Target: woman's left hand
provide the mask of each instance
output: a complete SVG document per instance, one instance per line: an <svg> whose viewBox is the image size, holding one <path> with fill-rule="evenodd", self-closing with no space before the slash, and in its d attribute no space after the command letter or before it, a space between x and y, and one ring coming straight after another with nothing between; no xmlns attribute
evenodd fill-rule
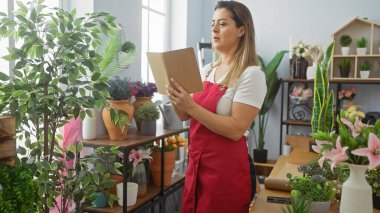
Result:
<svg viewBox="0 0 380 213"><path fill-rule="evenodd" d="M173 79L170 79L171 83L171 85L168 85L167 88L168 97L171 101L174 106L181 110L186 112L191 108L194 103L194 102L192 98L188 92L177 82Z"/></svg>

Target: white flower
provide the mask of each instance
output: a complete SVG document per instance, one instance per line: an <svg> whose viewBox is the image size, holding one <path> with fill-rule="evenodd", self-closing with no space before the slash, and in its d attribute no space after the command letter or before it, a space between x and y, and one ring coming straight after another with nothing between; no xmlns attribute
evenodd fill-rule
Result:
<svg viewBox="0 0 380 213"><path fill-rule="evenodd" d="M299 48L303 48L304 46L303 42L302 44L301 42L299 45Z"/></svg>

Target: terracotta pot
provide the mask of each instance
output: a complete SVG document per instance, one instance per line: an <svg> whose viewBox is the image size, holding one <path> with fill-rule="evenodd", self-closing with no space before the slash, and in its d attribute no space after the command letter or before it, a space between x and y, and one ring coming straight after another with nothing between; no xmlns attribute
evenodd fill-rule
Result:
<svg viewBox="0 0 380 213"><path fill-rule="evenodd" d="M153 104L152 99L152 97L136 97L136 99L134 103L133 104L135 111L135 112L142 106L146 104ZM135 116L134 118L135 118L136 125L138 130L141 130L141 121L138 121Z"/></svg>
<svg viewBox="0 0 380 213"><path fill-rule="evenodd" d="M124 131L123 131L116 125L113 122L110 115L110 110L106 108L104 108L102 114L103 120L107 130L110 140L124 140L126 137L128 130L129 126L127 124L125 127ZM133 117L134 109L133 105L131 104L129 100L107 100L110 105L110 107L116 109L125 111L128 115L127 117L130 122L132 122ZM122 115L122 117L124 116L126 115Z"/></svg>
<svg viewBox="0 0 380 213"><path fill-rule="evenodd" d="M117 195L116 185L119 183L123 183L123 176L115 174L111 174L110 177L112 179L116 181L115 185L108 189L108 191L109 193Z"/></svg>
<svg viewBox="0 0 380 213"><path fill-rule="evenodd" d="M170 186L171 184L171 178L175 165L175 154L174 150L169 152L164 152L165 157L164 158L164 186ZM154 185L159 186L161 185L161 152L156 150L157 151L153 151L151 155L153 159L151 163L151 169L153 181Z"/></svg>

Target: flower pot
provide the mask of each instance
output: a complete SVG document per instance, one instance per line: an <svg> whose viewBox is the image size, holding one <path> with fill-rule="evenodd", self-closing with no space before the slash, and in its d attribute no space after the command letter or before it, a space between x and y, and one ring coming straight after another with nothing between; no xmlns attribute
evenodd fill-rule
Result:
<svg viewBox="0 0 380 213"><path fill-rule="evenodd" d="M254 161L258 163L266 163L267 161L267 155L268 151L265 149L254 149Z"/></svg>
<svg viewBox="0 0 380 213"><path fill-rule="evenodd" d="M308 81L310 79L314 79L315 77L316 70L317 68L317 64L313 64L313 65L308 67L307 70L307 77Z"/></svg>
<svg viewBox="0 0 380 213"><path fill-rule="evenodd" d="M117 125L115 125L111 118L110 114L110 110L106 108L104 108L102 114L103 120L107 130L110 140L124 140L126 137L128 130L129 126L127 124L123 132ZM128 115L127 117L130 122L132 121L133 117L134 110L133 106L130 102L129 100L107 100L110 105L110 107L116 109L125 111ZM121 115L124 116L126 115Z"/></svg>
<svg viewBox="0 0 380 213"><path fill-rule="evenodd" d="M366 52L367 48L357 48L357 55L366 55Z"/></svg>
<svg viewBox="0 0 380 213"><path fill-rule="evenodd" d="M140 162L133 168L132 177L132 182L134 182L138 184L138 192L137 197L142 197L146 194L147 190L147 177L144 163Z"/></svg>
<svg viewBox="0 0 380 213"><path fill-rule="evenodd" d="M372 188L367 182L365 177L365 173L367 169L368 165L361 165L349 164L350 172L349 178L343 184L342 191L340 208L340 212L349 213L373 213L372 194Z"/></svg>
<svg viewBox="0 0 380 213"><path fill-rule="evenodd" d="M152 97L136 97L135 103L134 101L133 103L133 107L134 105L135 112L142 106L146 104L150 104L154 103L152 101ZM135 118L136 126L138 130L141 130L141 121L137 120L135 116Z"/></svg>
<svg viewBox="0 0 380 213"><path fill-rule="evenodd" d="M360 73L360 77L364 79L365 79L369 78L370 72L371 71L361 70Z"/></svg>
<svg viewBox="0 0 380 213"><path fill-rule="evenodd" d="M341 47L341 54L344 55L349 55L350 49L350 47Z"/></svg>
<svg viewBox="0 0 380 213"><path fill-rule="evenodd" d="M308 65L308 63L306 59L302 57L299 58L298 57L294 64L294 79L306 79L306 73Z"/></svg>
<svg viewBox="0 0 380 213"><path fill-rule="evenodd" d="M380 197L375 194L372 194L373 202L373 207L376 209L380 210Z"/></svg>
<svg viewBox="0 0 380 213"><path fill-rule="evenodd" d="M116 181L115 185L108 189L108 192L112 194L117 195L117 191L116 186L118 183L123 183L123 176L121 175L115 174L111 174L110 177L110 179L112 179Z"/></svg>
<svg viewBox="0 0 380 213"><path fill-rule="evenodd" d="M156 120L152 120L154 121L142 121L141 124L141 135L148 136L155 136L156 134Z"/></svg>
<svg viewBox="0 0 380 213"><path fill-rule="evenodd" d="M291 150L291 146L289 144L285 144L284 146L283 144L282 151L282 155L287 156L290 154Z"/></svg>
<svg viewBox="0 0 380 213"><path fill-rule="evenodd" d="M96 137L96 131L97 127L96 118L96 113L94 108L90 108L92 109L88 109L86 110L91 110L93 117L91 118L90 116L86 115L86 116L82 122L82 135L83 139L89 140L97 138Z"/></svg>
<svg viewBox="0 0 380 213"><path fill-rule="evenodd" d="M169 152L164 152L164 180L164 186L170 186L171 184L171 178L175 164L175 154L174 150ZM151 163L151 169L153 181L153 184L157 186L161 186L161 152L157 150L154 150L151 155L153 159Z"/></svg>
<svg viewBox="0 0 380 213"><path fill-rule="evenodd" d="M132 206L136 204L138 191L138 184L133 182L127 182L127 202L127 206ZM123 206L123 187L124 189L123 183L119 183L118 185L117 183L117 190L118 202L119 206Z"/></svg>
<svg viewBox="0 0 380 213"><path fill-rule="evenodd" d="M343 78L348 78L349 77L350 69L351 68L346 68L348 69L340 69L340 77Z"/></svg>
<svg viewBox="0 0 380 213"><path fill-rule="evenodd" d="M327 200L329 201L316 202L316 201L311 202L310 207L310 213L328 213L330 208L331 202L331 200Z"/></svg>
<svg viewBox="0 0 380 213"><path fill-rule="evenodd" d="M95 192L96 195L96 199L91 203L94 207L98 208L102 208L106 206L107 202L106 197L104 192Z"/></svg>

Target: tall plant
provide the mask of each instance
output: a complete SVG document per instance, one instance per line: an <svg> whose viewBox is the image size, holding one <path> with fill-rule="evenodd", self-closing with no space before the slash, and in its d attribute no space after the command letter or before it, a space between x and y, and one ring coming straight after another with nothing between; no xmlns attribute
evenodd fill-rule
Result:
<svg viewBox="0 0 380 213"><path fill-rule="evenodd" d="M45 172L43 175L37 173L38 177L46 177L47 180L53 181L55 172L59 171L57 167L51 167L60 160L58 141L63 141L63 137L56 131L70 120L79 116L82 120L86 116L92 116L91 110L81 110L85 108L102 107L106 105L106 99L109 95L107 88L108 75L102 74L101 63L104 58L94 49L102 43L101 38L108 38L114 30L121 30L115 22L115 17L103 12L88 14L84 17L77 18L75 10L68 12L61 9L55 8L48 12L43 4L44 0L35 0L34 4L26 5L17 0L19 8L15 13L15 20L8 18L6 14L0 12L0 36L15 38L19 40L20 45L15 48L9 48L9 54L3 58L16 63L13 72L14 76L10 76L0 73L0 113L9 114L16 116L19 139L24 139L26 145L29 149L29 163L35 163L36 167ZM38 186L42 201L45 207L45 213L52 206L54 198L60 194L47 189L42 180Z"/></svg>
<svg viewBox="0 0 380 213"><path fill-rule="evenodd" d="M318 64L314 81L314 97L313 99L314 103L311 122L312 134L318 132L316 131L330 132L333 130L334 124L334 108L333 110L334 102L334 92L329 90L329 85L328 72L335 44L336 43L332 42L325 51L323 60Z"/></svg>
<svg viewBox="0 0 380 213"><path fill-rule="evenodd" d="M261 57L259 56L260 65L265 74L266 79L267 91L263 104L259 112L258 141L257 139L255 131L253 132L256 145L257 149L264 150L265 140L265 134L267 126L269 115L269 110L273 104L275 98L277 94L280 87L281 82L279 78L278 79L277 69L283 58L284 54L289 51L279 51L275 56L270 62L266 65ZM253 129L255 122L251 123L251 129Z"/></svg>

